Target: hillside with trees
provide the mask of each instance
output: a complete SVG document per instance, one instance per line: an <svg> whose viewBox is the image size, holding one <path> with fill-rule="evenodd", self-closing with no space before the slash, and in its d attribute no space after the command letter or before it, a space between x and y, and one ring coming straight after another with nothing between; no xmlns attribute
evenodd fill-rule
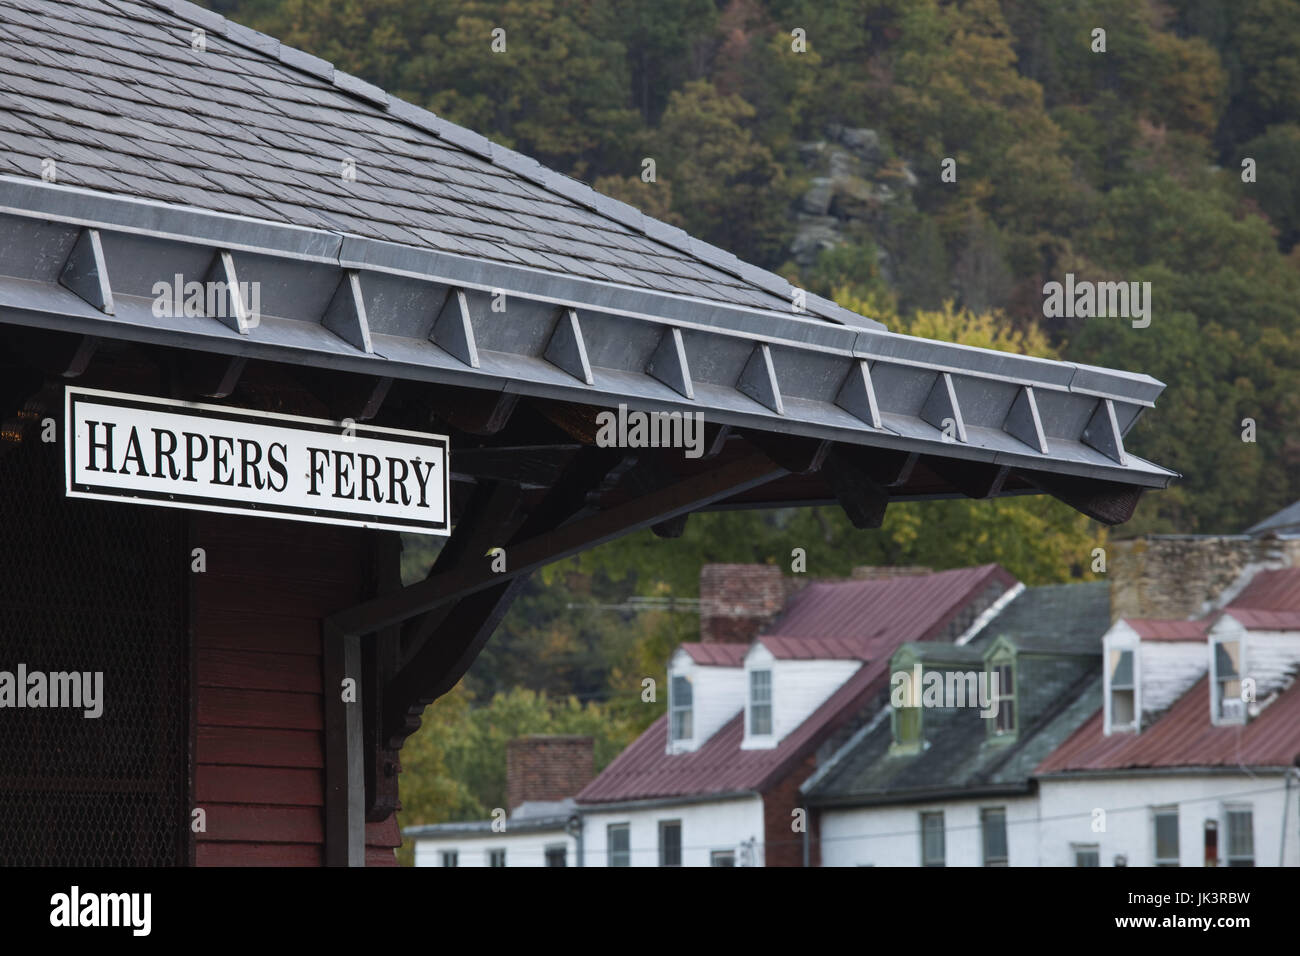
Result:
<svg viewBox="0 0 1300 956"><path fill-rule="evenodd" d="M1168 384L1157 408L1127 438L1129 450L1183 473L1171 490L1147 495L1132 522L1111 534L1236 532L1300 497L1300 74L1300 4L1289 0L549 0L210 0L209 6L603 190L900 331L1147 373ZM789 562L792 547L806 548L809 575L838 575L859 564L906 563L941 568L997 560L1029 584L1086 578L1107 532L1052 500L1034 499L894 505L879 533L856 533L832 510L696 515L678 541L636 536L548 569L531 584L461 688L430 710L429 728L463 727L476 709L493 745L441 752L420 772L459 782L416 816L432 820L478 814L496 792L500 727L593 728L605 758L660 711L639 705L640 678L662 672L667 649L697 626L690 614L629 609L628 595L691 597L706 561ZM1097 281L1151 282L1151 321L1045 318L1043 286L1068 274ZM429 566L428 541L408 541L408 574ZM452 746L421 733L411 749ZM505 29L505 52L491 49L497 28ZM573 716L597 704L596 720Z"/></svg>

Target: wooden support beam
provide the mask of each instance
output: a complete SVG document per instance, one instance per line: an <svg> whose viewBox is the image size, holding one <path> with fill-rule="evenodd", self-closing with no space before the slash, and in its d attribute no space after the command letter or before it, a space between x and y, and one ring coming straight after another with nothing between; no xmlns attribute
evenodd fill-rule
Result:
<svg viewBox="0 0 1300 956"><path fill-rule="evenodd" d="M394 381L392 377L368 376L348 376L339 381L331 393L330 401L331 417L339 421L350 418L357 422L374 420L390 391Z"/></svg>
<svg viewBox="0 0 1300 956"><path fill-rule="evenodd" d="M761 451L772 461L794 474L805 474L817 471L821 466L833 443L825 440L746 429L743 433L745 440Z"/></svg>
<svg viewBox="0 0 1300 956"><path fill-rule="evenodd" d="M432 609L407 625L401 666L384 689L384 738L395 748L417 727L424 707L452 687L470 665L527 577L503 574L502 584ZM465 518L454 530L426 580L467 568L489 569L493 563L487 552L494 547L503 547L508 570L518 539L542 536L585 507L589 496L621 458L608 449L582 448L545 498L525 515L518 485L485 483L477 489Z"/></svg>
<svg viewBox="0 0 1300 956"><path fill-rule="evenodd" d="M572 458L583 446L576 444L542 446L456 448L452 461L452 480L509 480L517 482L524 487L549 488L557 481Z"/></svg>
<svg viewBox="0 0 1300 956"><path fill-rule="evenodd" d="M188 399L203 398L226 398L235 390L247 366L248 358L240 356L228 356L216 353L187 351L178 353L172 377L173 387L177 396Z"/></svg>
<svg viewBox="0 0 1300 956"><path fill-rule="evenodd" d="M524 573L614 539L739 494L788 473L760 453L696 474L688 475L659 490L587 518L572 521L548 533L540 533L509 546L507 573L495 574L485 567L461 566L408 587L396 595L378 598L332 616L328 621L333 633L369 633L434 607L493 586L503 578Z"/></svg>
<svg viewBox="0 0 1300 956"><path fill-rule="evenodd" d="M1010 471L1008 467L992 463L946 458L938 456L927 456L923 462L927 467L967 497L975 499L985 499L997 496L1001 491Z"/></svg>
<svg viewBox="0 0 1300 956"><path fill-rule="evenodd" d="M856 455L837 444L828 454L821 470L828 486L840 503L853 526L859 529L876 529L882 526L890 496L887 490L875 482L860 464Z"/></svg>
<svg viewBox="0 0 1300 956"><path fill-rule="evenodd" d="M1130 485L1113 482L1018 469L1017 473L1042 490L1050 494L1084 514L1110 526L1122 524L1132 517L1144 488L1140 486Z"/></svg>
<svg viewBox="0 0 1300 956"><path fill-rule="evenodd" d="M505 429L516 409L520 395L513 392L458 388L430 385L421 390L421 397L428 403L431 419L437 423L469 434L484 436L496 435Z"/></svg>

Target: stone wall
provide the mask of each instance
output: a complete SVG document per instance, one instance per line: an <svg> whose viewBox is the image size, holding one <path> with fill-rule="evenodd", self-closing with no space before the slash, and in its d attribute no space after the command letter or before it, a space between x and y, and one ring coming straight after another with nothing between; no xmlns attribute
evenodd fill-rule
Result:
<svg viewBox="0 0 1300 956"><path fill-rule="evenodd" d="M1111 622L1123 618L1195 619L1231 600L1258 570L1300 565L1300 538L1232 536L1151 536L1109 543L1109 565Z"/></svg>

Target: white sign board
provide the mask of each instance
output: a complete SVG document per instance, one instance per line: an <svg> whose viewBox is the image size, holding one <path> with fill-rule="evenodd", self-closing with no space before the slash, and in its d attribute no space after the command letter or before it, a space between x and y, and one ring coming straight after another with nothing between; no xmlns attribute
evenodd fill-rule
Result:
<svg viewBox="0 0 1300 956"><path fill-rule="evenodd" d="M252 513L295 520L442 535L449 535L448 439L444 436L234 408L67 387L65 403L66 490L69 497L108 498L162 506L238 514Z"/></svg>

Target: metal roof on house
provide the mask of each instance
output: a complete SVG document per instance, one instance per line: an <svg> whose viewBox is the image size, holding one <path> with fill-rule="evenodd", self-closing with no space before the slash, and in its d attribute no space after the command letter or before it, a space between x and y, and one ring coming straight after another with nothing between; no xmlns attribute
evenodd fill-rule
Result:
<svg viewBox="0 0 1300 956"><path fill-rule="evenodd" d="M789 639L825 639L828 620L843 621L840 640L849 640L870 651L871 658L798 727L771 750L741 750L745 719L742 710L694 752L667 755L667 716L661 717L576 796L583 805L660 798L712 795L764 790L818 745L834 730L872 701L886 687L890 654L900 643L931 639L969 604L991 586L1011 587L1017 582L997 564L904 578L808 585L792 599L786 616L773 628ZM822 612L814 611L809 601L827 605ZM845 607L857 607L857 615L844 615ZM862 606L864 598L874 599L874 605ZM804 624L816 625L811 631L802 629Z"/></svg>
<svg viewBox="0 0 1300 956"><path fill-rule="evenodd" d="M678 648L688 654L695 663L708 666L740 667L749 648L747 644L737 643L693 642L680 644Z"/></svg>
<svg viewBox="0 0 1300 956"><path fill-rule="evenodd" d="M1123 622L1133 629L1141 639L1149 641L1205 641L1209 621L1204 620L1193 621L1172 619L1136 619L1124 618Z"/></svg>
<svg viewBox="0 0 1300 956"><path fill-rule="evenodd" d="M1122 438L1164 387L1150 376L916 339L809 294L802 309L788 281L713 247L277 41L181 0L0 0L0 309L5 323L154 345L602 405L702 412L713 422L929 455L994 469L959 489L980 496L1045 490L1108 522L1127 520L1141 488L1166 486L1175 473L1125 452ZM235 292L226 316L157 316L155 287L176 277L260 284L260 316ZM46 159L55 162L56 182L41 181ZM207 31L204 50L192 48L195 28ZM355 163L354 182L341 174L345 160ZM953 488L946 477L929 494ZM493 310L501 292L508 313Z"/></svg>
<svg viewBox="0 0 1300 956"><path fill-rule="evenodd" d="M915 753L892 753L893 727L887 716L862 728L833 754L803 788L811 803L820 806L886 804L964 793L971 795L1026 792L1034 768L1091 714L1101 701L1100 658L1101 637L1109 625L1109 593L1103 582L1027 588L1016 597L967 646L922 648L920 656L928 668L940 670L978 669L983 655L998 638L1005 638L1019 649L1058 656L1061 660L1034 672L1034 693L1044 704L1010 741L990 741L987 719L974 707L926 708L921 720L925 748ZM1093 652L1089 659L1079 655L1085 646ZM1073 617L1061 616L1067 606Z"/></svg>
<svg viewBox="0 0 1300 956"><path fill-rule="evenodd" d="M1247 529L1246 534L1253 535L1275 534L1282 535L1300 533L1300 501L1296 501L1262 520Z"/></svg>
<svg viewBox="0 0 1300 956"><path fill-rule="evenodd" d="M1214 726L1210 718L1209 675L1205 675L1150 726L1137 733L1104 734L1104 712L1100 710L1036 770L1041 774L1081 770L1095 771L1169 767L1258 766L1290 765L1300 754L1300 682L1293 685L1243 726ZM1155 639L1205 640L1209 626L1223 614L1229 614L1249 630L1300 630L1300 567L1257 572L1243 590L1221 611L1197 621L1127 621L1155 627ZM1163 633L1180 634L1184 637L1160 637Z"/></svg>
<svg viewBox="0 0 1300 956"><path fill-rule="evenodd" d="M1260 571L1255 574L1247 585L1226 607L1233 609L1247 609L1285 611L1294 611L1300 608L1300 567Z"/></svg>
<svg viewBox="0 0 1300 956"><path fill-rule="evenodd" d="M1042 775L1081 771L1113 771L1166 768L1257 767L1291 767L1300 757L1300 682L1293 685L1245 725L1215 726L1211 721L1210 683L1208 673L1183 695L1154 724L1138 733L1103 734L1104 715L1100 709L1041 764L1034 773Z"/></svg>

